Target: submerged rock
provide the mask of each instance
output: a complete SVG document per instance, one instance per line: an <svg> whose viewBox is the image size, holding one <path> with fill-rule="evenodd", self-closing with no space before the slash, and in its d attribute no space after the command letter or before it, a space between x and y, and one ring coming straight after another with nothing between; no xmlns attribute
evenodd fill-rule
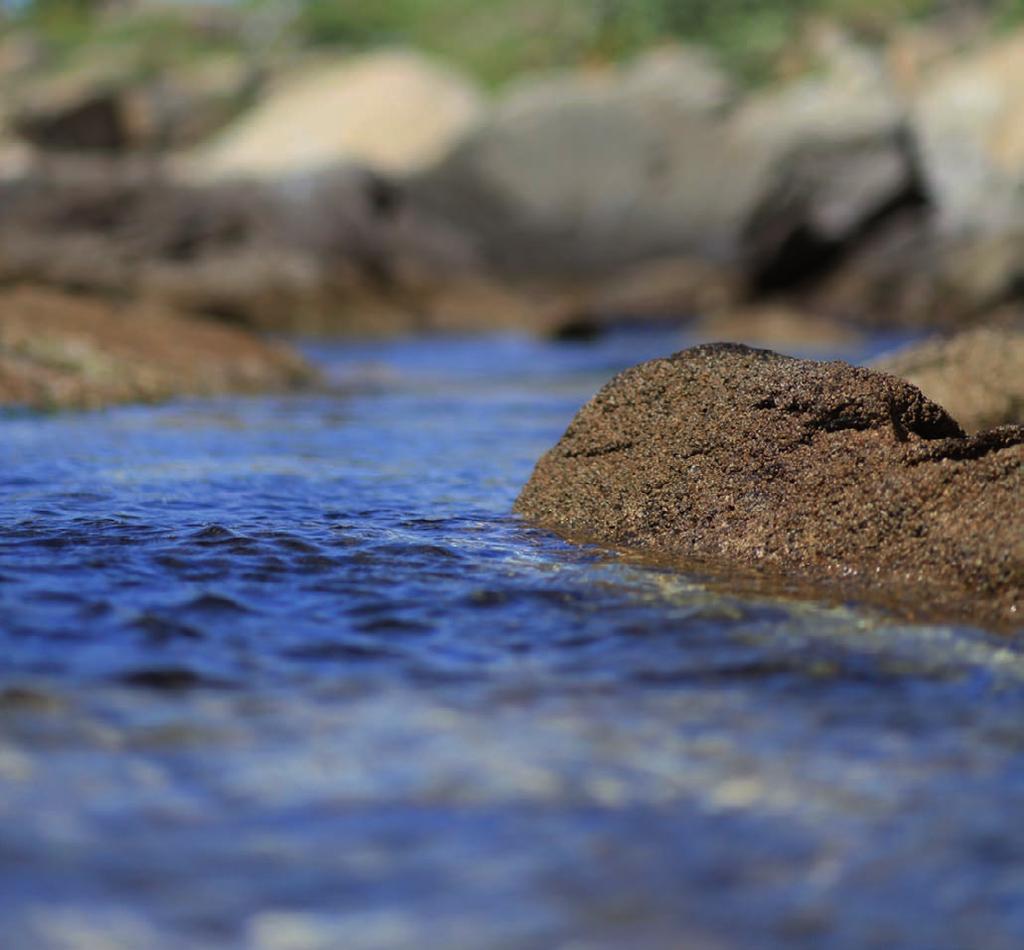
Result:
<svg viewBox="0 0 1024 950"><path fill-rule="evenodd" d="M757 566L842 582L845 590L895 601L918 613L964 612L997 625L1020 624L1024 578L1024 427L1006 427L969 438L946 411L901 379L838 362L818 363L736 345L717 344L698 347L639 365L617 376L580 411L558 444L541 459L515 506L520 513L571 538L625 546L668 557L708 559L738 567Z"/></svg>
<svg viewBox="0 0 1024 950"><path fill-rule="evenodd" d="M1024 331L989 327L980 327L943 340L934 340L912 346L878 362L877 368L909 380L931 398L948 408L969 432L1005 424L1024 424Z"/></svg>
<svg viewBox="0 0 1024 950"><path fill-rule="evenodd" d="M295 387L312 379L312 371L297 354L283 346L271 344L239 329L215 325L151 307L118 305L50 290L22 287L0 293L0 405L40 409L93 408L115 403L159 400L178 395L213 395L225 393L271 391Z"/></svg>

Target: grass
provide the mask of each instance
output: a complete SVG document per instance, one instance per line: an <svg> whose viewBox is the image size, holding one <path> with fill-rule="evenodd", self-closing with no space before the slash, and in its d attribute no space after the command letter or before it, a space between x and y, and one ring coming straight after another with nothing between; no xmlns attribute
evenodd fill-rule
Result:
<svg viewBox="0 0 1024 950"><path fill-rule="evenodd" d="M284 38L287 45L365 48L383 44L408 44L433 52L468 70L491 86L521 72L567 65L613 62L667 38L710 45L735 75L751 84L770 79L780 57L808 19L827 16L865 37L881 37L900 22L969 7L988 13L994 24L1004 26L1024 21L1024 0L385 0L237 0L236 8L241 14L272 21L283 12ZM159 66L195 56L225 40L200 36L178 16L154 9L119 18L93 16L89 0L35 0L16 16L43 38L55 60L100 54L105 50L133 48L141 61Z"/></svg>
<svg viewBox="0 0 1024 950"><path fill-rule="evenodd" d="M385 4L369 0L306 0L297 25L307 42L365 45L381 42L408 42L437 53L465 67L492 84L520 72L569 64L614 61L668 37L710 45L736 75L753 83L769 77L775 61L808 17L827 16L845 23L858 32L883 32L897 22L926 15L947 4L937 0L559 0L390 0ZM1024 0L1002 0L1006 4L1024 7Z"/></svg>
<svg viewBox="0 0 1024 950"><path fill-rule="evenodd" d="M37 71L49 74L99 67L126 80L142 77L213 54L237 50L241 47L237 40L201 33L171 8L157 9L116 17L97 17L88 11L88 4L73 0L55 0L39 5L28 4L20 14L9 16L12 28L29 32L40 48Z"/></svg>

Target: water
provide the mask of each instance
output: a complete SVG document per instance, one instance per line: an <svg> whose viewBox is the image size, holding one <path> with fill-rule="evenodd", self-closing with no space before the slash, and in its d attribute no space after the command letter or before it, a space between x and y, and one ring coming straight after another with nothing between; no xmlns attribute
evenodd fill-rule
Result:
<svg viewBox="0 0 1024 950"><path fill-rule="evenodd" d="M874 609L776 599L566 544L508 514L517 490L581 403L617 368L683 345L662 333L563 346L506 338L313 348L336 391L274 399L209 401L46 418L0 419L0 914L8 947L506 948L533 947L1021 947L1024 938L1024 654L1018 641L966 628L906 625Z"/></svg>

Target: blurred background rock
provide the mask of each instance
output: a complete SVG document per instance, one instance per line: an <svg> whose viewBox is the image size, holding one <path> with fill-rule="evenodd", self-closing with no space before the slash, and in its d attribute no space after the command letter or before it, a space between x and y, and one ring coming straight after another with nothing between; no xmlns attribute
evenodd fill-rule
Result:
<svg viewBox="0 0 1024 950"><path fill-rule="evenodd" d="M787 338L897 329L955 332L994 322L1011 337L1019 331L1024 276L1024 4L1018 0L776 0L600 0L467 0L182 2L27 0L0 5L0 280L116 302L122 312L148 305L264 330L354 334L513 329L579 338L632 318L699 320L700 333L767 342L780 326Z"/></svg>

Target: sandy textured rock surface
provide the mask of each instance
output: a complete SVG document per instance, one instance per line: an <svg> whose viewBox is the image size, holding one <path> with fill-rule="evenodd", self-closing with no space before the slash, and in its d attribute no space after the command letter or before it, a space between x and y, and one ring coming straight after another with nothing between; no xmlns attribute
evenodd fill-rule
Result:
<svg viewBox="0 0 1024 950"><path fill-rule="evenodd" d="M543 457L515 505L520 513L569 537L596 541L680 559L708 558L743 567L755 565L840 583L839 591L896 601L916 613L961 613L997 625L1019 625L1024 584L1024 427L1004 427L969 439L952 417L911 385L894 377L841 363L817 363L735 345L718 344L698 347L635 367L617 376L580 411L559 443Z"/></svg>
<svg viewBox="0 0 1024 950"><path fill-rule="evenodd" d="M294 387L313 378L311 370L300 357L286 347L270 344L244 331L191 319L158 309L116 305L50 290L19 288L0 293L0 405L45 409L94 408L114 403L158 400L178 395L214 395L219 393L273 391Z"/></svg>

